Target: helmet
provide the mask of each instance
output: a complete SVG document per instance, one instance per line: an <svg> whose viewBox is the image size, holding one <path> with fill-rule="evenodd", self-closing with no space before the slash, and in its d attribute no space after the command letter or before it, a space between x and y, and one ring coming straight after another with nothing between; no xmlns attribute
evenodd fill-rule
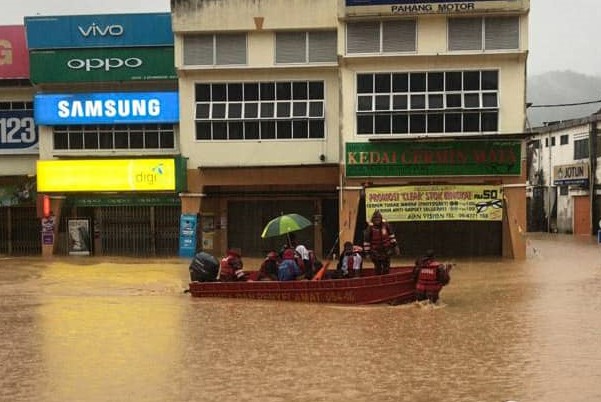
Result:
<svg viewBox="0 0 601 402"><path fill-rule="evenodd" d="M282 258L285 259L294 259L295 257L295 253L293 249L286 249L283 253Z"/></svg>
<svg viewBox="0 0 601 402"><path fill-rule="evenodd" d="M228 255L233 255L239 258L241 257L241 249L239 248L230 248L227 252Z"/></svg>

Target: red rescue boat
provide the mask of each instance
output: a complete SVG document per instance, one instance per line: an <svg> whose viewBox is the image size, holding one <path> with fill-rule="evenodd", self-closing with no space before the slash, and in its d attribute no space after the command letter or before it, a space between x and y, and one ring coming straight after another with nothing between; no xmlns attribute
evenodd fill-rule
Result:
<svg viewBox="0 0 601 402"><path fill-rule="evenodd" d="M361 277L346 279L300 280L283 282L277 281L253 281L258 272L249 273L250 281L238 282L191 282L189 286L190 293L194 297L233 298L322 303L345 304L358 305L382 303L397 304L409 303L415 300L415 285L412 278L413 266L391 267L389 275L375 275L373 269L363 269Z"/></svg>

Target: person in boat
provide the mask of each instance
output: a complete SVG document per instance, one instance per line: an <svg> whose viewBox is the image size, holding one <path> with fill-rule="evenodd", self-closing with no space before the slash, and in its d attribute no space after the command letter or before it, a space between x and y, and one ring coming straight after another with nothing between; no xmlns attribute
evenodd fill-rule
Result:
<svg viewBox="0 0 601 402"><path fill-rule="evenodd" d="M427 250L425 255L416 259L413 275L414 282L416 283L416 297L418 301L428 300L433 303L437 302L439 298L439 294L443 286L447 285L450 281L449 268L451 267L437 261L433 250Z"/></svg>
<svg viewBox="0 0 601 402"><path fill-rule="evenodd" d="M353 245L350 241L344 242L343 252L340 259L338 260L336 277L342 278L346 278L359 277L361 272L362 267L362 263L361 248Z"/></svg>
<svg viewBox="0 0 601 402"><path fill-rule="evenodd" d="M392 254L400 254L396 237L390 225L383 218L379 210L375 210L373 214L367 228L364 233L363 251L367 257L368 255L373 263L376 275L388 274L390 269L390 261Z"/></svg>
<svg viewBox="0 0 601 402"><path fill-rule="evenodd" d="M243 262L241 256L241 250L238 248L232 248L227 251L227 255L221 259L218 280L223 282L236 281L244 281L248 278L243 270Z"/></svg>
<svg viewBox="0 0 601 402"><path fill-rule="evenodd" d="M290 247L295 250L297 257L297 264L299 264L299 267L304 274L306 279L310 279L314 276L313 268L314 268L310 250L302 244L298 242L295 233L289 234Z"/></svg>
<svg viewBox="0 0 601 402"><path fill-rule="evenodd" d="M267 255L262 263L256 279L257 280L278 280L278 270L279 258L278 254L274 251L270 251Z"/></svg>
<svg viewBox="0 0 601 402"><path fill-rule="evenodd" d="M295 251L290 248L283 250L282 259L278 266L278 281L290 281L295 280L302 275L301 270L295 258Z"/></svg>

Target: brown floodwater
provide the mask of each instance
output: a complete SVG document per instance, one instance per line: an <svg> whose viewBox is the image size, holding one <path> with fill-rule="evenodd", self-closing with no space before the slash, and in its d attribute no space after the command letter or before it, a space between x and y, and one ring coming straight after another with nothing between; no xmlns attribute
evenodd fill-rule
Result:
<svg viewBox="0 0 601 402"><path fill-rule="evenodd" d="M191 298L185 291L188 283L188 259L146 261L125 259L67 258L52 260L25 258L1 258L0 263L0 401L254 401L269 402L292 401L492 401L588 402L601 400L601 248L592 237L580 238L567 235L530 234L528 238L528 260L521 261L487 258L456 260L451 282L442 292L440 305L365 306L354 307L277 302Z"/></svg>

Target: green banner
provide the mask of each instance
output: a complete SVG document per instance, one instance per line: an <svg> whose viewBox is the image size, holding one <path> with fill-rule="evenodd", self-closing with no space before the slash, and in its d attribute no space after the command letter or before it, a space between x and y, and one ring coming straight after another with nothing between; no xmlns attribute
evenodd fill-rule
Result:
<svg viewBox="0 0 601 402"><path fill-rule="evenodd" d="M174 47L148 47L146 48L97 48L54 50L45 51L39 50L30 52L30 71L31 81L35 83L86 82L128 81L177 79L174 64Z"/></svg>
<svg viewBox="0 0 601 402"><path fill-rule="evenodd" d="M73 206L86 207L115 206L160 206L180 205L181 201L180 198L172 195L158 196L137 195L107 196L98 195L89 197L81 196L68 196L65 204Z"/></svg>
<svg viewBox="0 0 601 402"><path fill-rule="evenodd" d="M448 176L512 176L521 174L521 143L517 141L470 141L466 141L373 143L369 142L353 143L346 143L345 162L345 173L347 177Z"/></svg>

